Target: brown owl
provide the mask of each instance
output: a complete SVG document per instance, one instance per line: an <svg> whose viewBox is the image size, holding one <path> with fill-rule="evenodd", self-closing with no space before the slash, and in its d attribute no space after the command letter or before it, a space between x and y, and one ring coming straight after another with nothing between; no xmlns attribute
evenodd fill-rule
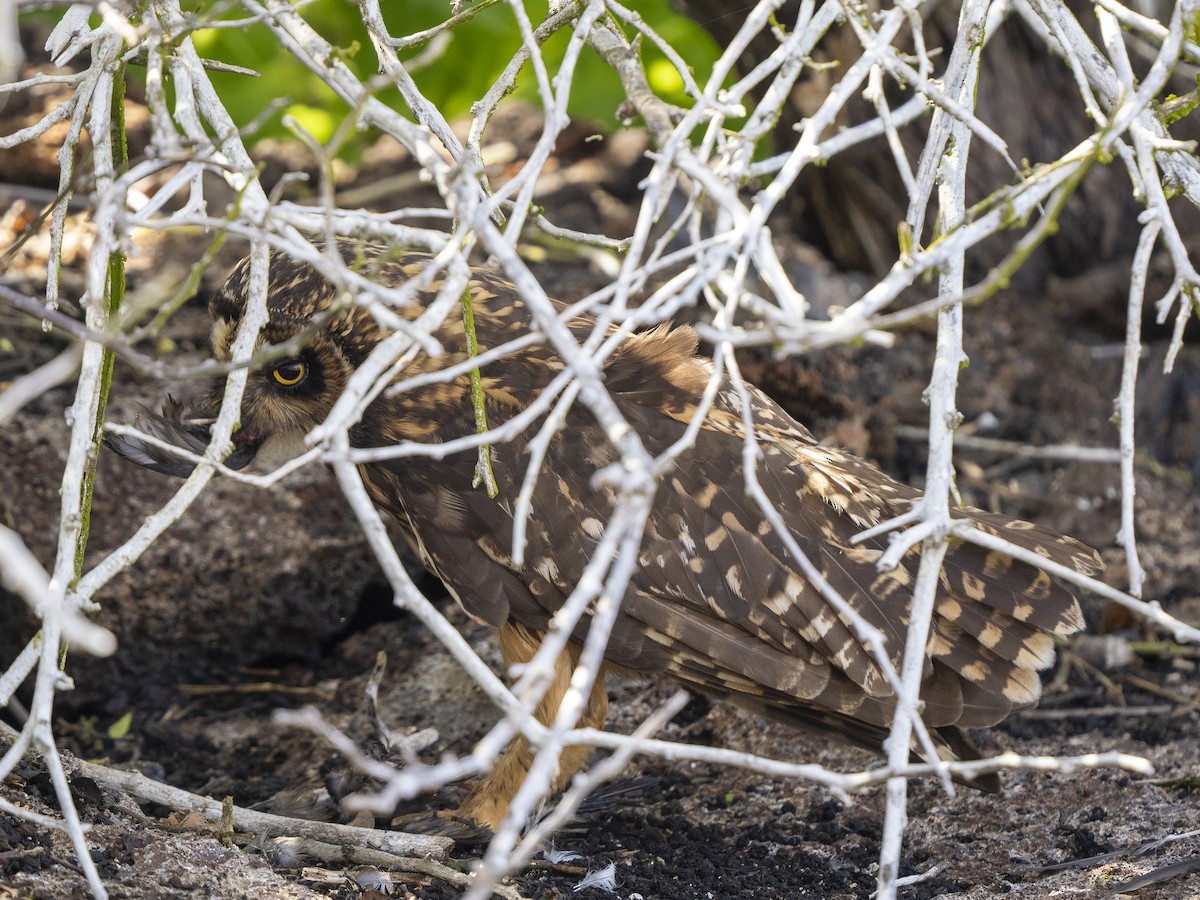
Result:
<svg viewBox="0 0 1200 900"><path fill-rule="evenodd" d="M731 700L776 718L878 750L892 719L896 697L880 666L846 621L810 583L745 488L743 404L732 390L722 390L708 409L693 443L660 478L637 561L606 650L605 667L622 673L669 674L699 692ZM576 402L546 448L534 495L524 562L512 560L514 502L530 461L529 445L544 419L490 450L498 496L473 486L477 453L413 456L367 463L360 469L374 501L394 517L423 561L471 616L498 629L503 658L509 666L530 660L598 545L614 505L614 492L593 475L620 457L587 406ZM954 540L946 555L924 669L924 722L939 738L946 759L973 755L960 729L992 725L1040 697L1039 671L1052 663L1055 639L1084 625L1076 598L1039 569ZM891 572L876 569L885 539L851 542L863 530L908 511L921 494L853 455L824 446L764 394L750 388L750 411L761 450L756 476L801 549L849 604L884 634L895 665L903 652L918 553L913 551ZM356 369L387 333L363 307L344 304L335 288L308 265L277 254L270 260L269 319L259 341L293 348L250 374L230 465L244 465L269 439L306 434L323 421ZM713 366L697 354L697 337L689 327L662 327L630 336L603 364L604 386L651 454L660 455L680 439L698 412ZM395 394L383 390L349 432L352 447L381 447L404 441L447 442L477 431L469 375ZM487 422L496 428L521 412L564 371L564 362L546 342L535 339L480 370ZM470 287L479 349L496 348L533 331L530 313L515 286L486 271L474 271ZM968 507L954 515L1089 576L1102 567L1094 550L1040 527ZM459 814L495 829L525 775L533 755L519 738L466 800ZM248 262L242 262L212 301L214 354L225 361L247 302ZM400 286L429 265L427 257L370 252L345 243L342 253L380 283ZM420 354L396 380L468 361L463 316L452 312L433 334L446 351L437 357ZM572 675L588 624L586 616L557 663L555 682L535 712L541 722L551 721ZM185 475L192 466L148 445L118 437L109 442L122 455L158 471ZM146 427L196 451L207 443L207 431L156 416ZM580 725L602 727L608 709L603 676L597 680ZM562 754L559 785L581 768L587 748L571 747ZM441 280L398 313L409 321L424 312ZM581 341L593 331L595 321L582 314L566 322Z"/></svg>

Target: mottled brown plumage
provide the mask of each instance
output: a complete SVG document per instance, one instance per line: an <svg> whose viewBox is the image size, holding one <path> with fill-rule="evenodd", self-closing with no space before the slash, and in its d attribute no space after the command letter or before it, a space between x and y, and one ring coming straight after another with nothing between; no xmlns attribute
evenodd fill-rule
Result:
<svg viewBox="0 0 1200 900"><path fill-rule="evenodd" d="M877 749L892 719L896 699L875 658L801 572L744 489L742 409L734 391L724 390L707 414L693 446L661 481L638 560L606 652L607 664L629 673L670 673L695 689ZM614 495L592 475L619 457L588 409L577 402L549 447L535 492L524 565L512 561L513 504L528 464L527 448L541 421L491 451L499 496L471 488L477 456L471 451L438 459L416 456L362 466L373 500L396 518L423 559L470 615L499 629L507 662L527 660L585 568L613 509ZM924 674L925 723L944 737L947 756L970 751L956 729L991 725L1039 699L1039 671L1051 664L1055 639L1083 627L1075 597L1039 570L955 540L947 552ZM858 532L909 510L919 493L848 453L823 446L761 392L750 388L753 418L762 453L757 476L802 549L853 608L885 633L896 666L903 652L917 553L888 573L875 567L887 538L851 544ZM243 406L239 463L268 438L288 432L301 436L323 420L347 381L384 334L368 310L339 303L335 289L304 264L274 256L263 344L280 344L304 335L303 351L251 373ZM690 329L661 327L629 338L604 364L605 382L618 407L654 455L676 443L695 414L711 372ZM468 377L376 399L349 433L355 447L452 440L476 431ZM489 425L498 426L522 410L564 369L561 358L541 342L482 369ZM479 346L486 351L529 332L530 316L517 290L497 276L478 270L471 284ZM1101 567L1094 550L1037 526L965 507L954 514L1056 562L1092 575ZM529 749L518 743L472 796L463 812L495 827L528 766ZM241 264L213 301L215 354L225 360L246 302L247 263ZM436 359L422 354L397 380L466 360L463 319L455 310L434 334L447 352ZM401 285L429 262L416 255L392 261L372 251L363 264L377 282ZM147 447L122 440L117 449L144 465L178 473L189 468ZM559 662L560 681L537 712L544 721L552 717L577 657L574 644ZM178 443L200 443L187 429L159 419L158 430ZM602 685L592 697L586 721L602 724L606 703ZM562 781L582 764L585 753L575 747L563 761ZM413 320L433 294L426 292L400 314ZM584 316L568 323L580 340L595 326Z"/></svg>

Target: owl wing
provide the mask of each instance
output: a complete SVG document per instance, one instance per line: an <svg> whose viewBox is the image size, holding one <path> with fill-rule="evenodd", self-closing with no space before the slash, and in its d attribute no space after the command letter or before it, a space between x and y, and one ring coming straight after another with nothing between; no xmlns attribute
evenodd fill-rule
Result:
<svg viewBox="0 0 1200 900"><path fill-rule="evenodd" d="M694 444L660 483L638 558L605 655L609 663L636 672L668 672L700 689L872 743L890 722L895 702L890 684L854 626L813 587L745 487L742 416L738 397L724 392L707 416ZM512 619L541 634L576 585L599 542L617 498L610 487L593 484L595 472L617 460L607 437L586 409L577 407L551 442L535 490L524 565L516 566L511 558L512 505L529 457L522 441L495 446L492 461L503 492L497 500L469 487L474 459L408 462L381 495L400 496L423 555L470 614L495 626ZM1075 597L1032 566L952 540L944 564L924 673L925 720L932 727L990 725L1040 694L1038 671L1051 663L1055 636L1077 631L1083 623ZM855 611L885 635L892 662L898 665L904 644L919 553L914 550L890 573L875 567L886 546L879 540L851 543L859 531L907 511L919 494L854 456L823 447L764 395L751 389L749 396L762 455L756 467L759 482L799 548ZM679 329L640 336L606 366L607 386L651 453L661 453L681 437L709 374L691 354L695 339ZM1038 527L970 508L955 513L994 533L1089 575L1100 568L1097 556L1081 544Z"/></svg>

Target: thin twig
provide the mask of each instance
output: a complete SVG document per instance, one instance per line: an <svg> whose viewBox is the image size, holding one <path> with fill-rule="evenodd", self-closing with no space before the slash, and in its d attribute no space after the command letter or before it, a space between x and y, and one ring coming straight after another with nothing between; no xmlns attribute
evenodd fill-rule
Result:
<svg viewBox="0 0 1200 900"><path fill-rule="evenodd" d="M354 845L371 848L396 856L444 860L453 845L453 841L446 838L358 827L275 815L233 806L233 822L237 829L248 832L305 837L337 845ZM82 773L104 785L124 791L144 802L156 803L175 809L195 811L211 821L220 822L222 814L222 802L163 784L134 771L119 770L79 760L76 764Z"/></svg>

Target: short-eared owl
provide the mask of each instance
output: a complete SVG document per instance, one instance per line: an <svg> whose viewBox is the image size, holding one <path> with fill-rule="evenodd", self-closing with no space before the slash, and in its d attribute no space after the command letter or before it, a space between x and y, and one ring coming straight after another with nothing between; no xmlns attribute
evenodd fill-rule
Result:
<svg viewBox="0 0 1200 900"><path fill-rule="evenodd" d="M745 489L743 405L734 390L720 391L690 445L661 475L638 557L606 650L606 665L626 673L668 673L699 692L727 698L775 717L878 749L894 714L894 692L868 648L809 580ZM514 503L530 461L530 443L545 417L490 450L498 496L473 487L477 452L411 456L363 464L362 474L375 502L395 518L421 557L470 615L498 629L507 664L529 660L599 544L614 504L614 493L594 475L620 458L608 435L585 405L576 401L545 450L535 488L523 564L512 561ZM946 757L971 753L959 729L992 725L1040 696L1039 672L1053 660L1054 639L1083 627L1075 597L1040 570L953 539L946 554L924 673L924 721L943 740ZM764 394L749 388L750 413L761 450L756 477L801 549L849 604L884 634L894 662L903 652L917 558L914 550L891 572L876 568L887 538L851 541L862 530L908 511L920 494L853 455L823 445ZM293 348L249 374L232 466L246 463L266 440L284 432L302 436L324 420L357 368L386 333L368 309L340 303L337 290L308 265L276 255L270 263L269 316L260 342ZM603 363L604 384L623 416L655 456L678 442L699 410L712 372L690 327L662 327L629 336ZM477 431L469 375L465 373L397 394L383 390L349 432L353 447L451 441ZM480 369L487 423L496 428L521 412L565 370L559 354L536 337ZM515 286L486 271L475 271L470 287L479 349L492 350L531 332L531 316ZM1092 574L1101 566L1093 550L1041 527L963 507L954 514L1075 571ZM466 801L460 813L494 828L501 819L530 762L530 749L519 739ZM214 354L225 361L247 302L249 265L243 261L211 302ZM425 256L358 252L347 244L342 250L378 282L399 286L430 264ZM453 312L435 330L444 354L419 356L396 380L467 361L463 315ZM161 471L187 473L191 465L142 443L118 438L112 443L124 456ZM558 661L558 678L535 713L543 722L553 718L579 655L575 641ZM207 444L207 430L157 418L146 426L194 450ZM602 678L598 679L581 724L601 726L608 708ZM581 767L587 750L575 746L561 759L560 784ZM411 320L424 311L436 291L426 290L400 315ZM581 341L595 326L583 314L566 322ZM587 617L573 636L582 642Z"/></svg>

